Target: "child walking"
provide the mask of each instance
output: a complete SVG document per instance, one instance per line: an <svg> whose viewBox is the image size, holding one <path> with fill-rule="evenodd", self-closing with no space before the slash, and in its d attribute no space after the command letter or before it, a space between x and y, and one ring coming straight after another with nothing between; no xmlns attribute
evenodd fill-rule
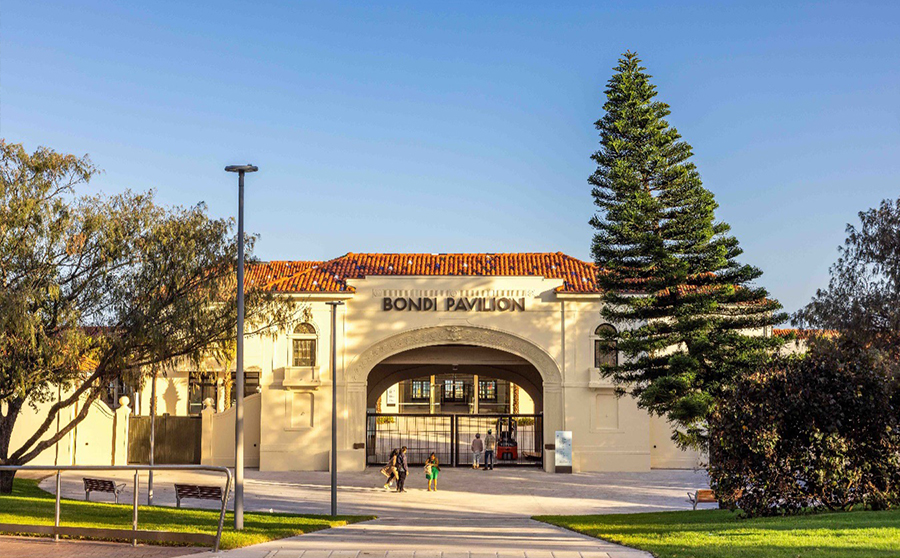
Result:
<svg viewBox="0 0 900 558"><path fill-rule="evenodd" d="M438 459L433 451L426 461L424 469L425 471L425 476L428 487L428 491L437 491L437 480L440 469Z"/></svg>

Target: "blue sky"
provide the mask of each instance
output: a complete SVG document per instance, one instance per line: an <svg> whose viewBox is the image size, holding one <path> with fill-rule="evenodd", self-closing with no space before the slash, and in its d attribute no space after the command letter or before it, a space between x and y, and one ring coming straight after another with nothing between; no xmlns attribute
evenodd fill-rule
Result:
<svg viewBox="0 0 900 558"><path fill-rule="evenodd" d="M106 172L85 191L156 190L161 203L188 205L204 200L215 217L236 214L235 177L222 171L226 164L251 162L261 169L247 180L247 229L261 234L257 254L264 259L327 259L347 252L560 251L589 260L592 206L587 182L598 140L593 124L601 115L603 87L622 51L637 50L673 112L669 120L693 146L702 177L720 205L717 217L731 224L745 251L743 259L765 270L761 282L793 312L824 284L846 224L885 197L898 197L900 153L900 2L844 2L541 2L404 3L202 2L57 2L7 0L0 10L0 135L10 141L89 155Z"/></svg>

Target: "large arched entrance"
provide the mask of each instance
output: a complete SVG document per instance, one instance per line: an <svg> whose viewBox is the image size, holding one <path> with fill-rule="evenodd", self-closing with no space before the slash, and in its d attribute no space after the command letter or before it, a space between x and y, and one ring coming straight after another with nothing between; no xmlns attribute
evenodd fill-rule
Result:
<svg viewBox="0 0 900 558"><path fill-rule="evenodd" d="M407 445L410 449L412 463L432 451L437 452L443 463L463 465L471 463L470 441L476 432L484 436L489 428L505 444L498 448L498 464L541 465L552 468L545 458L545 441L551 441L562 420L561 383L558 365L546 352L531 342L509 333L485 328L453 325L418 329L398 334L373 345L361 353L348 368L348 394L350 398L347 426L358 436L364 432L367 464L382 463L392 446ZM386 394L394 389L394 403L406 403L387 408ZM519 392L524 403L517 409ZM405 393L396 393L400 385Z"/></svg>

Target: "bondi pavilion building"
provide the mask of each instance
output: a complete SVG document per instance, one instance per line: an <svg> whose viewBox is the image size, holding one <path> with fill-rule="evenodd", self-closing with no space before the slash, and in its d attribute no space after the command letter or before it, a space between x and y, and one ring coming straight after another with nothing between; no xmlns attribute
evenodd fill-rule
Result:
<svg viewBox="0 0 900 558"><path fill-rule="evenodd" d="M328 261L276 261L252 265L247 272L247 283L296 300L298 318L292 330L247 338L245 345L245 465L266 470L327 470L330 462L333 383L337 379L338 469L347 472L385 463L392 448L407 445L412 463L421 462L433 450L444 465L471 465L470 443L477 432L484 438L489 428L498 439L497 465L539 466L554 472L557 431L571 432L571 471L646 471L652 468L691 468L700 464L701 455L676 449L667 422L640 409L627 393L619 398L612 383L600 375L599 366L622 358L616 349L597 336L602 329L618 327L604 320L594 264L558 253L404 254L350 253ZM157 378L156 463L177 462L233 465L234 429L233 399L234 363L220 364L211 360L202 366L180 365ZM151 380L140 386L111 385L105 402L96 402L87 420L35 461L43 464L147 462ZM23 412L11 444L28 434L44 408L40 405L34 417ZM335 339L331 333L332 301L339 301ZM336 344L336 371L330 368L332 342Z"/></svg>

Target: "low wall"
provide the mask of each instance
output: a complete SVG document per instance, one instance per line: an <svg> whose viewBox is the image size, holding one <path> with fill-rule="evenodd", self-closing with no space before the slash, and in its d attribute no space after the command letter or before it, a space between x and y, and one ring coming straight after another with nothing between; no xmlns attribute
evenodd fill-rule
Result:
<svg viewBox="0 0 900 558"><path fill-rule="evenodd" d="M214 410L212 402L208 399L202 412L201 457L201 464L205 465L233 467L235 463L235 406L218 413ZM261 394L254 394L244 398L244 467L259 467L260 461L260 438Z"/></svg>
<svg viewBox="0 0 900 558"><path fill-rule="evenodd" d="M653 415L650 419L650 467L656 469L693 469L701 467L705 457L699 452L692 450L680 450L671 437L673 429L670 423L664 418Z"/></svg>
<svg viewBox="0 0 900 558"><path fill-rule="evenodd" d="M129 397L121 397L119 409L113 410L104 402L95 399L87 415L78 425L55 444L49 447L28 463L30 465L126 465L127 461ZM26 440L32 436L45 419L56 399L34 406L28 405L23 407L14 427L10 444L10 453L19 449ZM46 440L68 425L82 409L82 401L62 410L48 431L41 438ZM59 397L66 397L66 393L61 393Z"/></svg>

